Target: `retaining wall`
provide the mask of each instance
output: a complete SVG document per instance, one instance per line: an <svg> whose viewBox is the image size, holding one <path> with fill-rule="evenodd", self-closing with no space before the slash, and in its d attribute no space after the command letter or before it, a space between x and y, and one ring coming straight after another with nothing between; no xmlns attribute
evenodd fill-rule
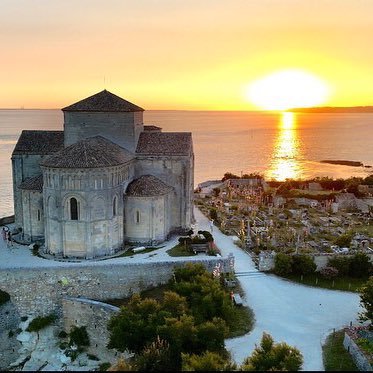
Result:
<svg viewBox="0 0 373 373"><path fill-rule="evenodd" d="M0 269L0 288L10 294L12 302L20 315L46 315L52 312L62 315L62 299L67 296L74 297L83 297L100 301L112 298L122 298L150 287L165 283L170 279L173 273L174 267L183 266L187 261L170 261L147 263L119 263L111 264L95 262L92 266L80 264L52 267L15 268L9 269ZM228 271L228 258L209 257L193 260L193 263L200 262L211 272L217 263L221 262Z"/></svg>
<svg viewBox="0 0 373 373"><path fill-rule="evenodd" d="M349 352L357 367L360 371L373 371L371 364L369 362L360 349L352 339L347 333L345 333L344 338L343 344L346 350Z"/></svg>
<svg viewBox="0 0 373 373"><path fill-rule="evenodd" d="M84 298L77 298L67 297L62 300L63 318L63 324L65 332L70 332L73 327L86 327L90 342L90 346L87 348L87 352L96 356L101 360L113 363L117 360L120 353L113 349L106 349L110 339L110 335L107 326L108 322L112 316L119 312L119 308L108 304Z"/></svg>

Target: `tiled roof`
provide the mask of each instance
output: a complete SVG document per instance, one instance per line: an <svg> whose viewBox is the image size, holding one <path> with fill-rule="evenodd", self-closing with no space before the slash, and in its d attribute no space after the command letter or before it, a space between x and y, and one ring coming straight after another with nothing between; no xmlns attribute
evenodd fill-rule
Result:
<svg viewBox="0 0 373 373"><path fill-rule="evenodd" d="M137 146L136 153L142 155L189 155L192 149L192 138L191 133L187 132L161 132L145 131L140 134L139 140Z"/></svg>
<svg viewBox="0 0 373 373"><path fill-rule="evenodd" d="M23 130L14 149L12 154L42 154L40 155L50 154L54 153L62 149L64 144L64 131L54 131L32 130Z"/></svg>
<svg viewBox="0 0 373 373"><path fill-rule="evenodd" d="M27 178L19 185L20 190L21 189L28 190L32 190L42 192L43 186L43 177L44 176L40 175L39 176Z"/></svg>
<svg viewBox="0 0 373 373"><path fill-rule="evenodd" d="M129 152L118 145L103 137L99 136L88 138L71 145L64 149L44 159L40 164L42 166L57 168L95 168L115 166L129 162L129 161L135 157Z"/></svg>
<svg viewBox="0 0 373 373"><path fill-rule="evenodd" d="M153 125L144 125L144 131L161 131L162 129L163 128Z"/></svg>
<svg viewBox="0 0 373 373"><path fill-rule="evenodd" d="M140 107L133 104L106 90L100 92L62 109L64 111L83 111L106 112L132 112L145 111Z"/></svg>
<svg viewBox="0 0 373 373"><path fill-rule="evenodd" d="M126 195L131 196L152 196L163 195L168 193L173 190L173 188L152 175L144 175L130 183L126 191Z"/></svg>

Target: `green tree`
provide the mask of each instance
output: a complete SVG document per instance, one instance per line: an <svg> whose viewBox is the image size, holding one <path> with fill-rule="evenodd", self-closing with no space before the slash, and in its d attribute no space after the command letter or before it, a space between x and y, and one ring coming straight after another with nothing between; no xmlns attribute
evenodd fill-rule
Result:
<svg viewBox="0 0 373 373"><path fill-rule="evenodd" d="M170 316L170 314L162 310L160 305L155 299L146 299L142 300L138 294L132 295L132 297L127 307L121 307L119 314L114 316L109 322L108 329L110 332L110 337L109 348L115 348L121 351L128 349L131 351L139 352L148 344L152 342L156 338L158 325L162 325L165 321L165 317Z"/></svg>
<svg viewBox="0 0 373 373"><path fill-rule="evenodd" d="M311 257L307 255L295 255L291 258L293 259L292 266L292 273L302 275L306 275L311 274L315 272L317 266L316 265Z"/></svg>
<svg viewBox="0 0 373 373"><path fill-rule="evenodd" d="M371 276L368 281L364 284L360 291L360 303L364 309L359 315L360 320L363 321L369 320L372 325L373 319L373 276Z"/></svg>
<svg viewBox="0 0 373 373"><path fill-rule="evenodd" d="M341 247L348 247L350 246L353 234L352 232L348 232L346 233L341 235L335 239L334 243L337 245Z"/></svg>
<svg viewBox="0 0 373 373"><path fill-rule="evenodd" d="M239 179L241 178L237 175L233 174L229 172L228 172L226 173L225 173L222 179L222 181L224 181L230 179Z"/></svg>
<svg viewBox="0 0 373 373"><path fill-rule="evenodd" d="M296 348L288 345L284 342L279 343L275 343L272 337L268 334L264 332L261 341L260 346L256 346L252 354L245 359L241 367L241 370L246 371L298 371L301 369L303 362L303 357L300 351Z"/></svg>
<svg viewBox="0 0 373 373"><path fill-rule="evenodd" d="M352 257L350 258L349 275L352 277L359 278L366 277L370 275L372 269L372 265L369 258L366 254L362 253L357 253Z"/></svg>
<svg viewBox="0 0 373 373"><path fill-rule="evenodd" d="M335 256L328 259L328 267L333 267L337 269L340 276L348 276L350 272L350 260L348 257L342 256Z"/></svg>
<svg viewBox="0 0 373 373"><path fill-rule="evenodd" d="M215 220L219 219L218 218L217 210L213 208L211 208L209 213L210 219Z"/></svg>
<svg viewBox="0 0 373 373"><path fill-rule="evenodd" d="M221 189L220 191L220 188L216 188L218 187L214 188L213 189L213 195L216 197L218 197L220 193Z"/></svg>
<svg viewBox="0 0 373 373"><path fill-rule="evenodd" d="M173 371L175 367L174 366L172 361L169 343L157 336L156 340L151 343L147 346L144 349L135 359L135 365L138 371Z"/></svg>
<svg viewBox="0 0 373 373"><path fill-rule="evenodd" d="M277 253L275 257L275 261L274 272L280 276L284 276L288 275L292 273L292 265L293 261L292 257L283 253Z"/></svg>
<svg viewBox="0 0 373 373"><path fill-rule="evenodd" d="M219 353L207 351L199 355L195 354L188 354L182 353L182 371L233 371L237 369L236 364L232 362L229 355L225 356Z"/></svg>

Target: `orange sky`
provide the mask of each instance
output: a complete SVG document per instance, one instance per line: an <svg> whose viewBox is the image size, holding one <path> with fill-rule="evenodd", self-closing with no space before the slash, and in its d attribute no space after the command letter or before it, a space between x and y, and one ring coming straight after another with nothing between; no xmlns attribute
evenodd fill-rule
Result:
<svg viewBox="0 0 373 373"><path fill-rule="evenodd" d="M252 110L257 108L245 98L245 91L251 82L279 70L288 69L303 69L317 76L329 85L331 93L325 105L334 106L373 105L373 0L140 0L2 0L0 15L0 83L0 107L21 107L60 108L97 92L105 88L147 109L159 109Z"/></svg>

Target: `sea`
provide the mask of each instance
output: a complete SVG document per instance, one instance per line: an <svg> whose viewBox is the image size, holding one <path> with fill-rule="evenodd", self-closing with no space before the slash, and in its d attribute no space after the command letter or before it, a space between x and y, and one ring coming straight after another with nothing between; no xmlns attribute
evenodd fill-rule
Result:
<svg viewBox="0 0 373 373"><path fill-rule="evenodd" d="M195 160L195 186L204 181L221 179L226 171L239 175L253 173L259 173L267 179L283 180L287 178L300 179L327 176L334 178L365 177L373 173L373 146L373 113L313 113L267 112L205 111L150 111L144 111L144 124L160 126L163 131L181 131L192 132ZM0 217L13 214L13 195L11 161L11 155L22 130L63 130L63 114L61 110L16 109L0 109ZM361 161L364 166L358 167L321 163L320 160L340 160Z"/></svg>

